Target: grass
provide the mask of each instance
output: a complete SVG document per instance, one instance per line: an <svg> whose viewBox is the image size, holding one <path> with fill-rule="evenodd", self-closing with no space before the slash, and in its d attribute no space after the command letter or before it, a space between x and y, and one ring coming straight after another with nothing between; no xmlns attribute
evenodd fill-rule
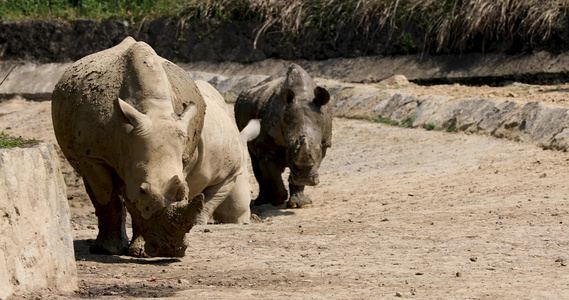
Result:
<svg viewBox="0 0 569 300"><path fill-rule="evenodd" d="M529 43L538 42L567 31L569 0L405 0L271 0L67 0L0 0L0 20L16 20L42 18L58 18L70 20L80 18L101 19L118 18L130 20L135 23L145 19L164 17L185 21L200 19L212 19L220 22L243 21L254 21L259 24L257 38L268 32L281 31L290 37L299 36L306 28L315 28L332 37L337 36L341 28L354 30L366 35L386 34L401 42L405 52L430 51L463 51L474 45L495 41L505 42L520 38Z"/></svg>
<svg viewBox="0 0 569 300"><path fill-rule="evenodd" d="M25 148L33 146L39 143L39 141L34 138L30 139L22 138L21 136L17 137L14 137L7 134L3 131L1 132L0 133L0 149L19 147L21 148Z"/></svg>
<svg viewBox="0 0 569 300"><path fill-rule="evenodd" d="M388 118L383 118L379 117L376 119L374 119L374 122L379 123L385 124L393 126L399 126L399 122L395 120L392 120Z"/></svg>
<svg viewBox="0 0 569 300"><path fill-rule="evenodd" d="M423 124L423 128L427 130L428 131L434 130L435 128L435 127L434 123L430 122L432 123Z"/></svg>
<svg viewBox="0 0 569 300"><path fill-rule="evenodd" d="M393 119L379 117L373 120L375 121L373 122L385 124L393 126L397 126L405 128L412 128L417 116L416 112L414 112L410 115L411 116L400 121L392 120Z"/></svg>

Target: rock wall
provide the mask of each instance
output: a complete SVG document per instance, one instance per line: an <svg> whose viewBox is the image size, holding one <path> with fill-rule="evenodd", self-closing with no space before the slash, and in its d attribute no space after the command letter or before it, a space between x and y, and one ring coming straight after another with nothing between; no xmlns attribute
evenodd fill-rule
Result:
<svg viewBox="0 0 569 300"><path fill-rule="evenodd" d="M372 120L381 118L407 124L411 127L423 127L432 126L434 130L457 131L489 135L500 138L537 144L546 149L569 151L569 109L550 105L540 102L526 102L493 98L475 98L455 99L439 96L420 96L398 91L397 86L398 75L377 84L356 84L333 80L318 78L314 80L329 91L332 97L332 113L337 117L354 118ZM221 92L229 103L234 102L240 92L253 86L268 77L259 75L228 77L200 72L190 73L193 78L208 81Z"/></svg>
<svg viewBox="0 0 569 300"><path fill-rule="evenodd" d="M70 221L70 212L67 202L65 182L60 171L59 161L55 148L50 143L42 143L30 148L22 148L0 149L0 299L6 299L15 293L22 294L44 290L64 292L74 291L77 287L77 274Z"/></svg>
<svg viewBox="0 0 569 300"><path fill-rule="evenodd" d="M436 130L454 131L490 135L495 137L537 144L546 149L553 149L565 151L569 150L569 108L552 106L541 102L526 102L493 98L473 98L455 99L439 96L419 96L399 92L395 89L383 89L377 85L354 85L328 80L324 80L319 83L326 87L334 97L332 110L335 116L373 120L381 118L407 124L411 127L425 127L432 126Z"/></svg>

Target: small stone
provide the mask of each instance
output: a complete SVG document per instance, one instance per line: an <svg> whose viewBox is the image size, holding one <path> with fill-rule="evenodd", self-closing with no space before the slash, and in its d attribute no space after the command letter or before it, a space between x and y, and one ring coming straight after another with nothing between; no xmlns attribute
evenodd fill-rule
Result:
<svg viewBox="0 0 569 300"><path fill-rule="evenodd" d="M477 257L470 257L470 261L475 262L477 262Z"/></svg>
<svg viewBox="0 0 569 300"><path fill-rule="evenodd" d="M455 276L457 277L461 277L462 276L461 272L456 272Z"/></svg>
<svg viewBox="0 0 569 300"><path fill-rule="evenodd" d="M558 258L554 261L560 263L561 266L567 266L567 263L565 259L563 258Z"/></svg>
<svg viewBox="0 0 569 300"><path fill-rule="evenodd" d="M396 86L404 86L409 84L409 80L403 75L395 75L391 77L390 77L379 82L379 84L383 85Z"/></svg>
<svg viewBox="0 0 569 300"><path fill-rule="evenodd" d="M207 228L206 227L203 231L204 233L208 233L212 231L211 230Z"/></svg>
<svg viewBox="0 0 569 300"><path fill-rule="evenodd" d="M397 297L402 297L402 294L398 292L396 292L395 295Z"/></svg>

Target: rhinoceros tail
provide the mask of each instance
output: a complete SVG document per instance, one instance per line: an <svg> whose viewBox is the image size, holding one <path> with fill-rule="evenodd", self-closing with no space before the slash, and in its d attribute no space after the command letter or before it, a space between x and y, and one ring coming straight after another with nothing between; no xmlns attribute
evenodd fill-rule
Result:
<svg viewBox="0 0 569 300"><path fill-rule="evenodd" d="M260 134L261 126L261 120L259 119L251 119L245 127L240 133L240 135L244 145L245 145L250 141L254 139Z"/></svg>

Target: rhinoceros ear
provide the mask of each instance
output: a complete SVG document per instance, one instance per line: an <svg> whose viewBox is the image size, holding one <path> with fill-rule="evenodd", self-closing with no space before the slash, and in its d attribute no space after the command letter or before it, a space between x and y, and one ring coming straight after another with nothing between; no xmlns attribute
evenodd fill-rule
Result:
<svg viewBox="0 0 569 300"><path fill-rule="evenodd" d="M182 128L187 129L191 120L197 115L197 109L196 105L192 102L186 107L184 111L180 117L180 120Z"/></svg>
<svg viewBox="0 0 569 300"><path fill-rule="evenodd" d="M315 97L314 101L317 105L321 106L325 105L329 102L330 98L330 96L327 90L319 86L317 86L314 91L315 95Z"/></svg>
<svg viewBox="0 0 569 300"><path fill-rule="evenodd" d="M148 121L148 117L142 113L137 110L129 104L121 99L117 97L117 104L116 106L129 121L131 125L132 125L136 128L141 126L144 124Z"/></svg>
<svg viewBox="0 0 569 300"><path fill-rule="evenodd" d="M281 99L287 103L288 104L290 104L294 102L295 94L293 90L289 88L284 88L281 92L281 96L280 94Z"/></svg>

